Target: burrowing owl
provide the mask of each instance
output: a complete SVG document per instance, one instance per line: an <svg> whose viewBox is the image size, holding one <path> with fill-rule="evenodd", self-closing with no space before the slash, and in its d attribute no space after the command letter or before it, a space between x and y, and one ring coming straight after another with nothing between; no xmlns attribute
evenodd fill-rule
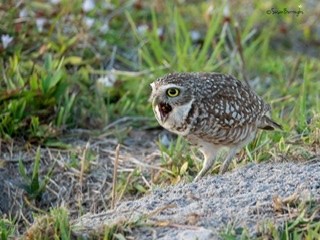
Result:
<svg viewBox="0 0 320 240"><path fill-rule="evenodd" d="M249 87L230 75L215 73L172 73L156 80L151 84L152 90L150 98L156 118L161 126L168 130L184 137L193 145L198 147L204 156L204 163L202 168L194 180L197 180L204 176L213 165L218 152L221 148L228 147L229 151L220 169L220 174L225 172L236 153L253 139L258 129L273 130L282 127L267 116L271 106L267 104Z"/></svg>

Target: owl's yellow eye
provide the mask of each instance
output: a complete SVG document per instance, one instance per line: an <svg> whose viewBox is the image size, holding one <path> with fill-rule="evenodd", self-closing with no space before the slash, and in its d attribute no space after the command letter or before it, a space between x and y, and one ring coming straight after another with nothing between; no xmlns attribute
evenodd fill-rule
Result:
<svg viewBox="0 0 320 240"><path fill-rule="evenodd" d="M172 97L176 97L180 94L180 90L177 88L168 88L166 92L167 96Z"/></svg>

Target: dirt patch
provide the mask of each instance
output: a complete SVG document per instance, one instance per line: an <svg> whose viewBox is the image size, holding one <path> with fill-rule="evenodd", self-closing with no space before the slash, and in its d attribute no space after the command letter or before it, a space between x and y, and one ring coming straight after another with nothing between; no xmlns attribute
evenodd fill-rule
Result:
<svg viewBox="0 0 320 240"><path fill-rule="evenodd" d="M60 149L40 147L40 162L39 179L42 183L53 166L53 170L45 190L40 199L31 199L22 186L27 183L19 172L19 160L24 164L28 176L32 176L37 147L28 145L24 142L2 143L0 149L0 216L14 218L19 225L17 234L20 234L34 222L34 213L41 214L48 212L50 208L61 207L68 209L71 219L75 219L85 213L96 213L111 209L111 194L115 155L115 149L119 142L114 136L110 137L103 135L90 138L86 136L79 137L79 133L74 133L62 140L69 145L66 149ZM126 129L120 130L124 132L127 131L126 138L122 141L118 169L118 178L126 178L131 172L139 171L146 176L150 175L150 169L162 169L160 162L161 153L156 145L156 141L162 130L142 131L132 131ZM125 195L117 201L135 199L143 195L139 194Z"/></svg>
<svg viewBox="0 0 320 240"><path fill-rule="evenodd" d="M217 238L229 226L240 234L246 228L251 236L258 236L264 232L264 226L271 222L280 228L286 220L297 217L294 212L279 211L279 203L288 201L295 202L307 201L311 199L320 202L320 159L310 162L301 164L291 163L277 163L251 164L223 175L210 176L196 183L186 183L162 189L156 189L149 195L138 200L121 203L115 210L103 212L95 215L89 214L84 216L75 222L74 229L78 235L87 236L90 232L97 231L105 226L132 224L130 236L134 239L210 239Z"/></svg>

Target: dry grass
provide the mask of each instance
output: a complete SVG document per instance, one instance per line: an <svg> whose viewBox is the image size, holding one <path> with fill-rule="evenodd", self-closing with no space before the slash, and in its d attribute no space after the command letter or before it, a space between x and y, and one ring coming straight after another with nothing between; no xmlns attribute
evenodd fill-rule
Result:
<svg viewBox="0 0 320 240"><path fill-rule="evenodd" d="M33 213L44 213L53 207L63 207L68 209L71 218L76 218L87 212L96 213L115 207L116 203L125 199L134 199L144 194L143 188L146 192L151 189L153 185L151 181L153 175L167 170L160 165L161 153L157 150L156 141L158 131L132 131L126 140L126 144L120 146L115 138L94 137L87 140L80 139L68 141L68 149L40 148L41 161L39 173L42 179L54 164L54 169L44 193L40 200L30 199L21 187L23 180L18 172L18 163L21 159L30 174L36 153L36 148L16 141L6 144L2 142L0 156L4 165L0 170L2 171L0 187L6 190L0 205L2 211L12 218L16 219L20 226L17 231L21 232L33 223ZM113 181L113 175L118 178L118 182ZM139 134L141 141L135 140Z"/></svg>

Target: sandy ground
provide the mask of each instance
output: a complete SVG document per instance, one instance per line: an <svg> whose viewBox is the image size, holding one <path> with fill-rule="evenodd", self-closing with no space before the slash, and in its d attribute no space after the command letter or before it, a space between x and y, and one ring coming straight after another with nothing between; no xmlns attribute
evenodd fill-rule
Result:
<svg viewBox="0 0 320 240"><path fill-rule="evenodd" d="M297 207L303 202L312 200L320 202L320 157L318 151L313 152L312 160L299 163L272 162L247 165L221 175L208 176L197 183L181 183L165 187L168 183L152 183L153 176L164 171L168 171L161 161L161 153L157 144L158 140L173 137L164 130L130 131L121 144L118 169L118 182L122 178L126 179L132 173L138 170L142 173L137 181L149 180L151 191L145 194L141 193L127 194L118 199L114 210L110 210L112 206L112 186L116 149L119 139L102 135L92 138L83 136L76 141L74 136L70 136L70 146L67 150L41 147L40 181L44 180L47 173L54 165L54 169L41 199L30 199L22 188L25 183L18 169L19 159L25 165L28 175L31 177L36 148L17 143L2 144L0 154L0 216L15 218L18 225L16 236L22 235L34 222L34 216L47 212L52 208L63 207L67 209L73 224L74 234L84 237L100 231L106 226L110 227L114 225L121 226L128 239L216 239L228 229L232 229L232 233L240 236L246 230L250 236L258 236L266 232L265 228L271 221L281 229L285 220L297 218L298 213Z"/></svg>
<svg viewBox="0 0 320 240"><path fill-rule="evenodd" d="M298 213L297 209L298 205L311 200L320 201L320 158L303 164L291 163L276 163L250 164L244 167L225 174L207 177L196 183L186 183L162 189L155 189L148 195L138 200L121 203L116 209L93 215L86 215L75 222L74 227L77 234L87 236L90 231L99 231L103 224L110 226L117 224L131 226L131 230L128 235L135 239L218 239L228 227L233 229L235 234L240 236L246 229L250 236L256 237L266 232L266 225L271 222L282 229L284 221L296 218Z"/></svg>

